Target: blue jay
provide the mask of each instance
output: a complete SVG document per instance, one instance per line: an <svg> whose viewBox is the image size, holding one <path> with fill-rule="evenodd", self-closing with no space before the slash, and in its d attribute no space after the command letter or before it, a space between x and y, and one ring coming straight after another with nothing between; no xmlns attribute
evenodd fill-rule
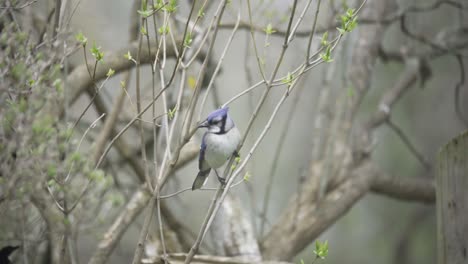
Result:
<svg viewBox="0 0 468 264"><path fill-rule="evenodd" d="M228 160L231 155L238 155L236 151L241 139L241 136L233 121L228 114L228 107L224 107L209 114L207 118L197 127L202 128L208 128L208 129L203 136L200 149L199 160L199 171L195 180L192 186L192 190L199 189L204 185L211 170L214 169L219 181L223 184L225 183L225 179L219 176L216 169L220 167Z"/></svg>

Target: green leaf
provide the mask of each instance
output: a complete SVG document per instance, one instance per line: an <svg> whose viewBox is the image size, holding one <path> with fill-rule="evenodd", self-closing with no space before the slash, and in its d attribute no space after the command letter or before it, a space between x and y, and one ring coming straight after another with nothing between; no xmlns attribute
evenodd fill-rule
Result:
<svg viewBox="0 0 468 264"><path fill-rule="evenodd" d="M94 43L92 48L90 50L92 54L95 58L97 62L98 61L99 62L103 60L104 54L101 50L101 47L97 47L95 43Z"/></svg>
<svg viewBox="0 0 468 264"><path fill-rule="evenodd" d="M128 60L132 60L133 59L132 56L129 51L125 54L124 53L124 58L126 58Z"/></svg>
<svg viewBox="0 0 468 264"><path fill-rule="evenodd" d="M176 11L177 7L177 0L170 0L168 5L164 7L163 6L163 10L168 11L166 12L172 13Z"/></svg>
<svg viewBox="0 0 468 264"><path fill-rule="evenodd" d="M249 181L251 176L252 175L248 172L247 171L243 178L245 182L246 181Z"/></svg>
<svg viewBox="0 0 468 264"><path fill-rule="evenodd" d="M109 198L113 206L115 207L122 206L120 205L124 204L124 198L120 193L116 193L114 194L110 194Z"/></svg>
<svg viewBox="0 0 468 264"><path fill-rule="evenodd" d="M331 62L334 60L331 57L331 45L329 44L326 49L325 52L320 54L320 58L321 57L323 61L327 62Z"/></svg>
<svg viewBox="0 0 468 264"><path fill-rule="evenodd" d="M70 158L72 162L80 162L82 159L82 155L80 153L76 152L74 152L71 156L71 158Z"/></svg>
<svg viewBox="0 0 468 264"><path fill-rule="evenodd" d="M50 179L51 178L55 177L57 173L57 169L55 165L51 164L50 163L47 167L47 175Z"/></svg>
<svg viewBox="0 0 468 264"><path fill-rule="evenodd" d="M318 258L325 259L328 255L328 241L326 241L323 243L319 242L321 241L316 241L314 253Z"/></svg>
<svg viewBox="0 0 468 264"><path fill-rule="evenodd" d="M153 11L151 10L137 10L138 13L144 18L146 18L152 15L153 13Z"/></svg>
<svg viewBox="0 0 468 264"><path fill-rule="evenodd" d="M185 47L189 48L193 40L192 39L191 33L189 32L188 32L185 37L184 44Z"/></svg>
<svg viewBox="0 0 468 264"><path fill-rule="evenodd" d="M282 82L289 85L291 84L294 78L294 77L289 71L286 77L282 79Z"/></svg>
<svg viewBox="0 0 468 264"><path fill-rule="evenodd" d="M163 8L165 4L164 4L162 0L157 0L153 7L154 10L159 10Z"/></svg>
<svg viewBox="0 0 468 264"><path fill-rule="evenodd" d="M175 105L173 109L169 109L168 113L168 117L170 121L171 120L173 119L175 114L177 110L177 108Z"/></svg>
<svg viewBox="0 0 468 264"><path fill-rule="evenodd" d="M141 34L146 36L148 34L146 29L143 25L140 29L140 32Z"/></svg>
<svg viewBox="0 0 468 264"><path fill-rule="evenodd" d="M81 44L84 46L84 44L85 46L87 42L87 38L82 34L84 33L80 32L75 35L75 39Z"/></svg>
<svg viewBox="0 0 468 264"><path fill-rule="evenodd" d="M276 32L276 30L274 30L271 24L272 23L269 23L264 30L267 35L270 35Z"/></svg>
<svg viewBox="0 0 468 264"><path fill-rule="evenodd" d="M97 182L103 182L105 179L105 175L104 171L98 169L90 172L89 176L88 176L90 180L95 180Z"/></svg>
<svg viewBox="0 0 468 264"><path fill-rule="evenodd" d="M232 163L231 170L237 169L236 168L239 163L240 163L241 159L240 157L236 157L234 160L233 165Z"/></svg>
<svg viewBox="0 0 468 264"><path fill-rule="evenodd" d="M56 185L56 183L55 179L50 179L47 183L48 186L51 187L55 185Z"/></svg>
<svg viewBox="0 0 468 264"><path fill-rule="evenodd" d="M205 11L204 13L203 5L198 11L198 17L201 18L205 16Z"/></svg>
<svg viewBox="0 0 468 264"><path fill-rule="evenodd" d="M322 36L321 41L321 45L323 46L327 46L328 44L328 31L326 31Z"/></svg>
<svg viewBox="0 0 468 264"><path fill-rule="evenodd" d="M338 29L340 33L340 34L344 34L347 32L351 32L357 25L357 17L355 11L355 9L349 8L348 7L345 13L346 14L340 15L340 19L341 27L339 28Z"/></svg>
<svg viewBox="0 0 468 264"><path fill-rule="evenodd" d="M348 32L350 32L356 27L358 23L357 21L357 17L355 17L350 21L348 23Z"/></svg>
<svg viewBox="0 0 468 264"><path fill-rule="evenodd" d="M170 30L168 26L161 26L158 30L158 31L161 35L165 35L165 34L169 33Z"/></svg>
<svg viewBox="0 0 468 264"><path fill-rule="evenodd" d="M111 68L110 67L106 75L108 78L113 76L115 74L115 70L114 70Z"/></svg>

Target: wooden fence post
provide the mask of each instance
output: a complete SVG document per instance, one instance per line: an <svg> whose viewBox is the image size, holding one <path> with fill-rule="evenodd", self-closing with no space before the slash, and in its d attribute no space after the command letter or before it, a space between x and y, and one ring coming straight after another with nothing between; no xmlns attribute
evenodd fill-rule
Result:
<svg viewBox="0 0 468 264"><path fill-rule="evenodd" d="M437 230L438 264L468 264L468 130L462 134L449 141L447 145L442 148L438 156L437 164L436 187Z"/></svg>

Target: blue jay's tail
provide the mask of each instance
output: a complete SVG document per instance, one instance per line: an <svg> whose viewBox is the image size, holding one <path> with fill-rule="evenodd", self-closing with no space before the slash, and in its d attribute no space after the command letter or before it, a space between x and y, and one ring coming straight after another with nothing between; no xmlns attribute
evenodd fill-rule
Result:
<svg viewBox="0 0 468 264"><path fill-rule="evenodd" d="M210 169L203 171L199 171L195 180L192 186L192 191L198 189L200 189L205 183L209 174L210 174L211 169Z"/></svg>

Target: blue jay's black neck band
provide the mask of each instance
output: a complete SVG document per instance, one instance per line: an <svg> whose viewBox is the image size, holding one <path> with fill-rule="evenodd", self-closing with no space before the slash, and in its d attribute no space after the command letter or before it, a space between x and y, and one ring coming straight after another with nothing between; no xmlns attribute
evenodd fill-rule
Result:
<svg viewBox="0 0 468 264"><path fill-rule="evenodd" d="M221 122L222 122L221 124L220 131L214 134L223 135L221 134L225 134L228 132L225 130L226 124L227 115L226 115L224 116L223 117L223 118Z"/></svg>

